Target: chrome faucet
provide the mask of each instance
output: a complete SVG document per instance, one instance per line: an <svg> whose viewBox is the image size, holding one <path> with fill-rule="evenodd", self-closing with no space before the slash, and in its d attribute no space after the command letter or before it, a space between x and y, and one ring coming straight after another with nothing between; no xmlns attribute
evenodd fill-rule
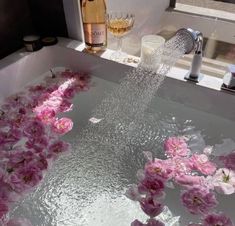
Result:
<svg viewBox="0 0 235 226"><path fill-rule="evenodd" d="M201 66L202 62L202 53L203 41L203 37L202 33L198 31L194 31L193 29L189 28L182 28L177 31L176 34L177 35L184 40L185 44L185 54L187 54L194 50L195 50L189 73L185 76L185 79L196 83L200 80L202 76L200 73Z"/></svg>

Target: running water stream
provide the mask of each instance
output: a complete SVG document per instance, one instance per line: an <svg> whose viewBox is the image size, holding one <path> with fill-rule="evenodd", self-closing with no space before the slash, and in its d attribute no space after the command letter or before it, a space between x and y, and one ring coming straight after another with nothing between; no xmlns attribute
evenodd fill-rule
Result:
<svg viewBox="0 0 235 226"><path fill-rule="evenodd" d="M192 39L192 37L185 35L177 34L173 38L166 42L164 46L153 52L150 58L154 62L160 62L155 58L161 58L161 63L158 65L154 65L150 68L140 64L137 68L130 70L127 74L114 89L114 90L105 97L99 106L95 109L92 117L87 127L83 132L84 141L88 144L94 142L97 147L97 142L108 146L112 149L119 150L132 140L138 140L138 137L145 126L141 123L145 117L145 112L168 72L178 59L187 51L189 43ZM146 140L149 134L146 130Z"/></svg>

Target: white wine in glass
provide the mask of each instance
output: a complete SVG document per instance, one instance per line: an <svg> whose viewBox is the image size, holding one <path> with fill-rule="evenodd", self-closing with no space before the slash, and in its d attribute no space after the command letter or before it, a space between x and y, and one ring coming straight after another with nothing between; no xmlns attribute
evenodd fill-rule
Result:
<svg viewBox="0 0 235 226"><path fill-rule="evenodd" d="M116 37L118 41L117 43L118 45L117 51L111 55L110 59L117 61L124 61L127 56L127 54L123 53L121 49L122 49L122 37L128 33L133 27L134 23L134 14L126 12L111 12L107 14L106 18L106 22L108 31Z"/></svg>

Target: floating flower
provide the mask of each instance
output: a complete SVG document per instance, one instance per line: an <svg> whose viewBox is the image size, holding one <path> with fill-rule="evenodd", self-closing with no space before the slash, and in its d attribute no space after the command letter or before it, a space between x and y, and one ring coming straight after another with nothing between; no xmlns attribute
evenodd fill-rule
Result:
<svg viewBox="0 0 235 226"><path fill-rule="evenodd" d="M155 219L149 219L146 224L143 223L138 220L133 221L131 224L131 226L164 226L165 224L160 221L159 221Z"/></svg>
<svg viewBox="0 0 235 226"><path fill-rule="evenodd" d="M29 149L33 150L38 153L40 153L44 151L47 147L49 142L49 139L44 136L41 136L41 137L30 139L25 143L25 146Z"/></svg>
<svg viewBox="0 0 235 226"><path fill-rule="evenodd" d="M214 173L216 169L216 165L210 161L209 160L207 155L203 154L194 154L190 159L190 160L192 164L193 169L197 170L206 175L210 175Z"/></svg>
<svg viewBox="0 0 235 226"><path fill-rule="evenodd" d="M63 92L63 97L70 99L74 97L77 91L76 87L73 86L71 87L66 88Z"/></svg>
<svg viewBox="0 0 235 226"><path fill-rule="evenodd" d="M68 151L69 147L69 144L65 142L61 141L57 141L53 143L49 146L49 148L48 149L50 154L55 155Z"/></svg>
<svg viewBox="0 0 235 226"><path fill-rule="evenodd" d="M178 184L187 188L191 188L196 186L200 186L201 187L206 186L206 181L205 177L201 176L193 175L187 175L181 174L183 175L178 175L174 178L176 183L178 183Z"/></svg>
<svg viewBox="0 0 235 226"><path fill-rule="evenodd" d="M229 154L225 156L221 156L220 159L223 161L226 168L230 169L235 171L235 150Z"/></svg>
<svg viewBox="0 0 235 226"><path fill-rule="evenodd" d="M14 192L10 186L2 182L0 182L0 199L2 202L9 203L15 202L19 200L20 196L18 193Z"/></svg>
<svg viewBox="0 0 235 226"><path fill-rule="evenodd" d="M71 119L67 118L62 118L58 120L57 120L54 122L52 127L53 131L57 133L62 135L68 132L72 129L73 125L73 123Z"/></svg>
<svg viewBox="0 0 235 226"><path fill-rule="evenodd" d="M24 123L26 123L31 119L29 115L30 115L30 114L29 110L27 110L24 108L20 108L19 111L12 112L8 114L8 121L10 122L11 126L12 127L16 128L20 128L26 124Z"/></svg>
<svg viewBox="0 0 235 226"><path fill-rule="evenodd" d="M163 204L159 203L154 197L150 196L149 197L143 198L140 200L140 204L141 208L145 214L146 214L152 218L158 216L163 210L163 206L164 208Z"/></svg>
<svg viewBox="0 0 235 226"><path fill-rule="evenodd" d="M170 164L173 169L173 174L174 176L181 175L190 174L192 170L192 165L190 159L186 158L178 157L172 157L174 158L170 158L166 160L168 163L169 166Z"/></svg>
<svg viewBox="0 0 235 226"><path fill-rule="evenodd" d="M218 169L214 175L210 178L210 184L211 182L217 192L224 194L233 194L235 191L235 172L232 170L225 168L220 168L222 169Z"/></svg>
<svg viewBox="0 0 235 226"><path fill-rule="evenodd" d="M69 101L67 99L63 99L63 100L60 104L58 110L58 112L67 112L72 110L73 106L73 104Z"/></svg>
<svg viewBox="0 0 235 226"><path fill-rule="evenodd" d="M145 175L148 177L157 178L162 180L165 181L169 180L173 175L173 169L172 164L169 164L169 161L158 159L156 159L153 161L148 162L145 166Z"/></svg>
<svg viewBox="0 0 235 226"><path fill-rule="evenodd" d="M141 181L138 186L138 190L140 194L149 194L153 196L161 196L163 195L164 185L163 181L155 178L147 178L147 177Z"/></svg>
<svg viewBox="0 0 235 226"><path fill-rule="evenodd" d="M192 188L183 192L181 195L181 200L183 204L188 210L190 213L195 214L202 214L202 215L206 214L217 205L217 201L215 196L214 193L209 191L208 189L202 188L198 187L200 188Z"/></svg>
<svg viewBox="0 0 235 226"><path fill-rule="evenodd" d="M190 150L189 151L188 146L184 138L180 137L169 137L164 143L164 149L167 155L172 157L179 156L184 157L182 156L187 156Z"/></svg>
<svg viewBox="0 0 235 226"><path fill-rule="evenodd" d="M42 177L42 171L38 168L33 165L29 165L18 169L16 171L9 175L8 179L5 182L10 185L13 190L18 192L21 193L29 190L37 185L41 181Z"/></svg>
<svg viewBox="0 0 235 226"><path fill-rule="evenodd" d="M234 226L234 225L229 217L228 218L225 214L221 213L217 214L215 213L213 213L208 215L204 218L203 222L203 226Z"/></svg>
<svg viewBox="0 0 235 226"><path fill-rule="evenodd" d="M77 92L81 91L80 85L82 84L88 88L88 79L77 73L70 72L72 78L61 78L61 73L57 73L56 78L51 78L47 79L41 84L29 87L24 92L13 95L7 98L1 106L0 113L0 225L9 226L26 226L31 225L27 220L19 219L13 219L8 222L6 214L9 210L9 206L37 185L38 185L46 171L55 159L62 153L68 150L69 145L59 140L56 133L63 134L71 130L72 126L72 120L65 118L56 121L56 114L60 112L64 112L72 110L72 104L70 100Z"/></svg>
<svg viewBox="0 0 235 226"><path fill-rule="evenodd" d="M24 107L28 102L28 100L26 96L22 94L15 94L11 96L6 98L5 102L6 103L4 104L9 106L9 109L19 108L20 107Z"/></svg>
<svg viewBox="0 0 235 226"><path fill-rule="evenodd" d="M0 131L0 146L12 146L18 142L22 137L22 134L20 130L18 129L10 128L9 130L5 132L4 130L4 132Z"/></svg>
<svg viewBox="0 0 235 226"><path fill-rule="evenodd" d="M37 118L45 124L49 125L50 124L54 122L55 120L55 115L56 115L54 110L47 107L46 108L42 107L41 108L37 108L34 110L36 113Z"/></svg>
<svg viewBox="0 0 235 226"><path fill-rule="evenodd" d="M42 122L41 122L37 120L33 120L28 122L23 130L24 135L29 138L31 139L38 138L44 135L45 133L45 127Z"/></svg>
<svg viewBox="0 0 235 226"><path fill-rule="evenodd" d="M7 165L6 167L8 172L10 173L15 171L15 169L26 166L28 164L33 161L36 157L36 156L33 152L29 151L13 151L15 152L11 152L7 155L8 161Z"/></svg>
<svg viewBox="0 0 235 226"><path fill-rule="evenodd" d="M40 153L35 160L35 166L41 170L47 170L49 167L50 163L51 163L49 159L46 158L46 154L44 154Z"/></svg>
<svg viewBox="0 0 235 226"><path fill-rule="evenodd" d="M59 112L59 108L62 102L63 102L63 98L61 96L57 95L56 96L54 92L54 96L53 94L50 94L48 98L43 102L43 106L46 108L52 109L56 112L54 113L57 113Z"/></svg>

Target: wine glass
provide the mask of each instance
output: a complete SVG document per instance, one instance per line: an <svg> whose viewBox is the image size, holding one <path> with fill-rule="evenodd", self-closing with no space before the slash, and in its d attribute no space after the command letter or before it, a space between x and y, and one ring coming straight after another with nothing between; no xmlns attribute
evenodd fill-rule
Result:
<svg viewBox="0 0 235 226"><path fill-rule="evenodd" d="M120 62L125 60L126 59L128 55L126 53L122 52L122 40L123 36L127 34L132 28L134 24L134 14L127 12L111 12L106 14L106 20L107 28L110 33L117 38L117 51L112 54L110 58L111 60L118 61Z"/></svg>

